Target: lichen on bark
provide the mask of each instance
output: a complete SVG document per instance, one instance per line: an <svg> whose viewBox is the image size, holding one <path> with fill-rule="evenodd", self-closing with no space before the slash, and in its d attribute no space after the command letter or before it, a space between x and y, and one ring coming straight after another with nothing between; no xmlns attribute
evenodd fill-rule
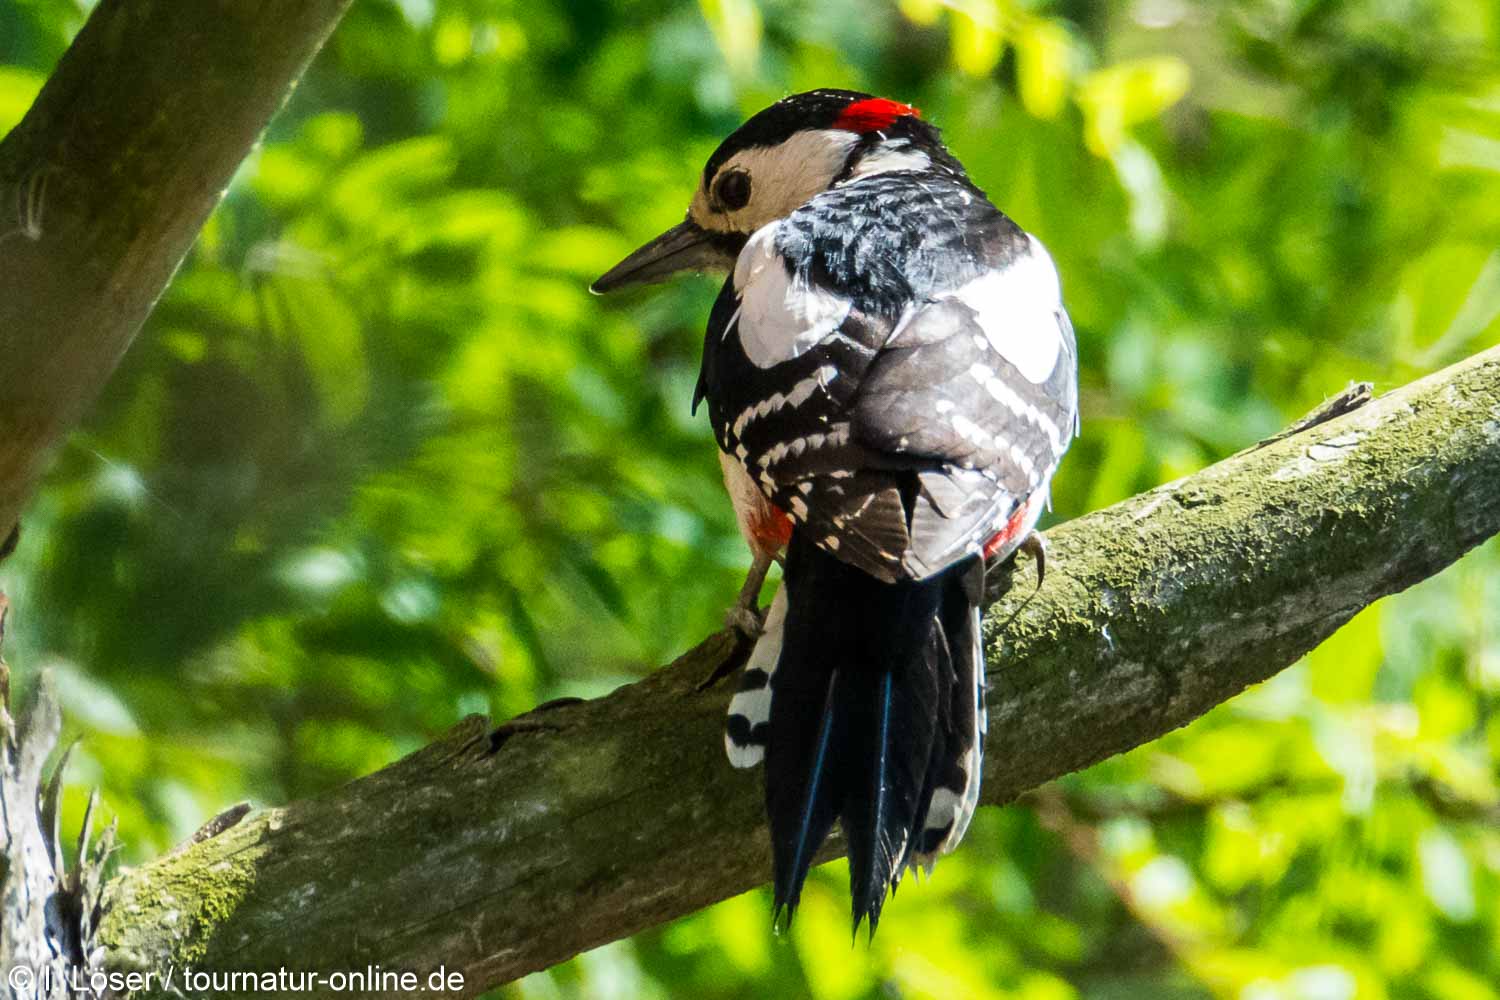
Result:
<svg viewBox="0 0 1500 1000"><path fill-rule="evenodd" d="M728 683L701 686L737 648L722 632L648 677L602 698L532 713L491 733L482 720L467 719L440 742L325 797L260 814L165 861L121 874L103 932L111 954L157 965L184 959L228 969L387 967L460 969L473 993L752 887L767 879L769 862L757 773L732 771L719 750ZM1367 604L1431 575L1500 529L1500 352L1498 348L1319 425L1051 530L1046 582L1033 594L1034 574L1023 564L986 615L991 687L984 802L1003 804L1028 788L1170 731L1293 662ZM167 929L169 912L193 916Z"/></svg>

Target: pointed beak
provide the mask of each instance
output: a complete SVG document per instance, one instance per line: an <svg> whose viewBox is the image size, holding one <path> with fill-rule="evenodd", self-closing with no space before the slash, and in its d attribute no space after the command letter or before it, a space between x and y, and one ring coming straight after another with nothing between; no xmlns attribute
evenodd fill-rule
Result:
<svg viewBox="0 0 1500 1000"><path fill-rule="evenodd" d="M589 288L594 294L602 294L633 285L656 282L682 271L722 268L733 263L732 257L716 245L712 234L688 219L667 231L635 251L595 281Z"/></svg>

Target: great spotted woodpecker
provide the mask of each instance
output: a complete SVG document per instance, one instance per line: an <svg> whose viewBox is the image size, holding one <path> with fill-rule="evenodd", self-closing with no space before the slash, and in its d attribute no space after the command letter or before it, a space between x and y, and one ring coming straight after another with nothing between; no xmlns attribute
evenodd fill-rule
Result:
<svg viewBox="0 0 1500 1000"><path fill-rule="evenodd" d="M854 928L868 917L872 934L886 897L907 867L927 867L961 840L978 799L985 720L985 681L979 611L986 558L1005 558L1029 537L1046 502L1050 480L1077 428L1076 345L1053 264L1041 244L994 207L941 142L939 131L906 104L840 89L791 95L750 118L710 156L685 221L633 253L593 284L598 293L688 270L729 271L709 321L694 406L706 399L729 493L756 560L740 606L754 608L766 567L785 545L785 573L731 705L725 745L735 767L766 763L765 796L773 846L775 918L790 920L811 863L838 818L848 843Z"/></svg>

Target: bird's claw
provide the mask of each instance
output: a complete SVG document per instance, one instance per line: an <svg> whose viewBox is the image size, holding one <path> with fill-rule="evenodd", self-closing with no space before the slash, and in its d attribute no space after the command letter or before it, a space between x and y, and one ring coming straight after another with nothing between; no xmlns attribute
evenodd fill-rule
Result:
<svg viewBox="0 0 1500 1000"><path fill-rule="evenodd" d="M727 626L737 631L750 640L757 639L764 631L764 622L761 613L754 607L741 604L736 604L726 612L725 621Z"/></svg>
<svg viewBox="0 0 1500 1000"><path fill-rule="evenodd" d="M1032 558L1036 565L1037 577L1036 588L1041 589L1045 576L1047 545L1045 537L1037 531L1031 531L1018 547L1018 551L1025 553Z"/></svg>

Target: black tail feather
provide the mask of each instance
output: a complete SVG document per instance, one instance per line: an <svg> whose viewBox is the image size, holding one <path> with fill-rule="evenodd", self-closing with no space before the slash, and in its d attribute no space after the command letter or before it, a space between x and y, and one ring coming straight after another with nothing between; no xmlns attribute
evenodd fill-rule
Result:
<svg viewBox="0 0 1500 1000"><path fill-rule="evenodd" d="M843 797L844 769L831 757L839 742L839 670L832 668L812 679L822 681L824 696L799 702L800 690L787 690L781 717L783 736L768 743L766 795L768 813L772 818L775 877L774 923L780 924L785 910L785 926L790 926L805 878L838 813L838 803ZM802 763L787 773L779 770L790 758ZM772 732L776 732L778 714L773 700ZM772 774L786 774L788 780L771 780Z"/></svg>
<svg viewBox="0 0 1500 1000"><path fill-rule="evenodd" d="M941 692L938 708L939 715L929 754L925 763L920 791L917 802L918 815L925 817L929 809L939 774L950 751L951 734L952 684L945 681L954 673L946 637L939 629L932 637L927 654L929 661L937 666L936 675L940 680ZM916 826L907 841L905 849L893 877L893 889L921 843L924 828Z"/></svg>
<svg viewBox="0 0 1500 1000"><path fill-rule="evenodd" d="M968 776L963 766L982 726L984 707L980 696L984 667L978 641L976 608L982 600L984 589L984 564L976 563L960 573L958 581L945 590L938 628L934 630L929 656L939 667L937 674L940 684L938 722L919 800L919 814L927 818L922 828L914 831L901 862L902 868L920 863L915 859L935 855L952 826L929 813L935 792L940 788L963 789Z"/></svg>
<svg viewBox="0 0 1500 1000"><path fill-rule="evenodd" d="M910 837L920 823L919 802L936 724L938 682L934 665L924 654L930 646L927 637L943 586L941 582L874 586L880 589L866 607L867 674L859 685L851 685L848 709L853 723L845 749L850 780L841 820L849 845L852 906L855 930L867 915L873 935L889 887L896 878Z"/></svg>
<svg viewBox="0 0 1500 1000"><path fill-rule="evenodd" d="M972 728L973 719L954 720L955 652L948 636L966 631L950 618L960 603L966 616L972 607L964 578L974 568L966 563L926 580L885 584L823 551L795 532L785 565L788 606L780 663L775 673L766 761L766 796L775 865L775 914L789 923L808 871L837 816L848 841L854 928L868 917L873 935L884 902L922 831L935 780L947 766L945 755L955 726Z"/></svg>

